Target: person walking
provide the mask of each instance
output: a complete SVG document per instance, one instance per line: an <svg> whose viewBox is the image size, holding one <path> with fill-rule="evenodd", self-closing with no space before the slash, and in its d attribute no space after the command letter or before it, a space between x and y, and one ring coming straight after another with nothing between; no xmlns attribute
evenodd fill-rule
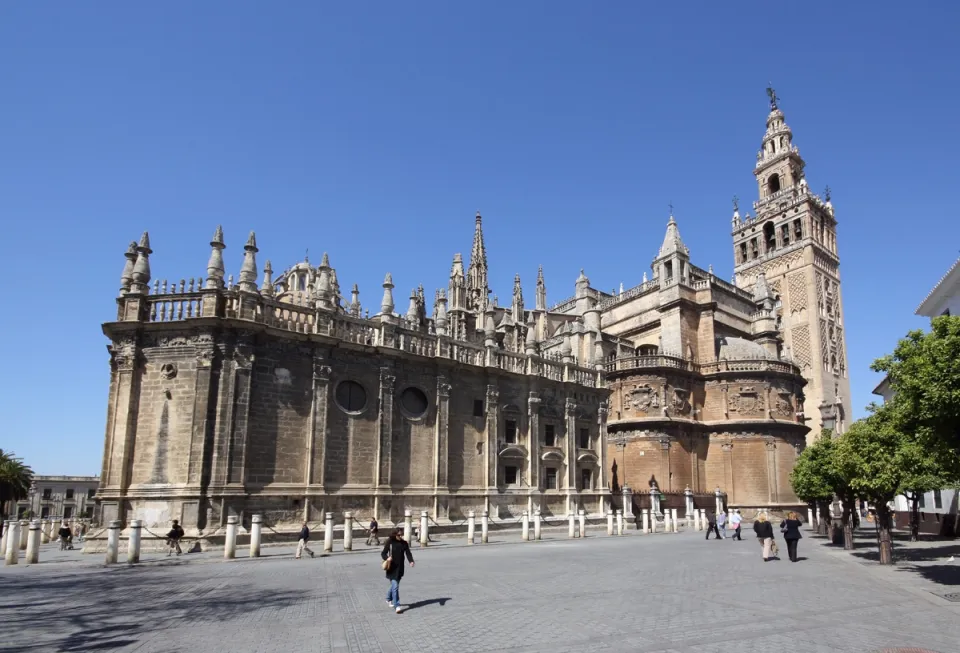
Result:
<svg viewBox="0 0 960 653"><path fill-rule="evenodd" d="M310 537L310 531L307 522L303 522L301 530L298 537L298 543L295 555L295 559L300 559L305 550L312 558L316 557L314 553L307 545Z"/></svg>
<svg viewBox="0 0 960 653"><path fill-rule="evenodd" d="M366 543L368 546L373 545L380 546L380 540L378 534L378 530L379 526L377 521L375 518L371 518L371 521L368 530L368 536Z"/></svg>
<svg viewBox="0 0 960 653"><path fill-rule="evenodd" d="M717 514L717 526L720 534L723 539L726 539L726 524L727 516L725 512L722 511Z"/></svg>
<svg viewBox="0 0 960 653"><path fill-rule="evenodd" d="M402 529L396 528L389 536L381 553L381 557L383 561L382 567L385 571L386 577L390 584L386 596L387 605L393 607L397 614L401 614L399 584L404 574L404 557L410 564L411 568L416 566L408 543L404 540Z"/></svg>
<svg viewBox="0 0 960 653"><path fill-rule="evenodd" d="M72 542L72 534L70 529L66 522L63 522L59 528L58 533L60 544L59 550L73 549Z"/></svg>
<svg viewBox="0 0 960 653"><path fill-rule="evenodd" d="M175 551L177 556L182 555L182 551L180 545L180 540L184 535L184 531L177 521L179 520L173 520L171 529L167 535L167 539L170 550L167 555L170 556Z"/></svg>
<svg viewBox="0 0 960 653"><path fill-rule="evenodd" d="M773 537L773 529L764 513L760 513L754 523L754 530L758 539L762 546L764 563L776 554L773 553L774 542Z"/></svg>
<svg viewBox="0 0 960 653"><path fill-rule="evenodd" d="M787 545L788 552L788 556L791 562L798 562L797 551L798 540L802 538L800 530L802 523L796 512L791 511L787 513L786 519L781 522L780 527Z"/></svg>
<svg viewBox="0 0 960 653"><path fill-rule="evenodd" d="M715 533L717 541L722 538L717 527L716 514L712 510L706 509L705 514L707 521L707 530L705 539L709 541L711 533Z"/></svg>
<svg viewBox="0 0 960 653"><path fill-rule="evenodd" d="M734 532L733 531L732 539L742 541L741 528L742 517L738 508L730 517L730 525Z"/></svg>

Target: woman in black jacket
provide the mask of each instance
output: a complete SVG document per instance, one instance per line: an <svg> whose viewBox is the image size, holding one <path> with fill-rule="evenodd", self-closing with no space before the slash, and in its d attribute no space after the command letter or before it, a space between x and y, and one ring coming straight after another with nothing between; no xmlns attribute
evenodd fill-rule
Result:
<svg viewBox="0 0 960 653"><path fill-rule="evenodd" d="M773 538L773 529L765 514L761 513L757 518L754 524L754 530L763 548L763 558L766 563L772 556Z"/></svg>
<svg viewBox="0 0 960 653"><path fill-rule="evenodd" d="M801 522L796 512L791 511L787 515L786 519L781 522L780 527L787 544L788 555L791 562L797 562L797 545L802 536L800 530Z"/></svg>
<svg viewBox="0 0 960 653"><path fill-rule="evenodd" d="M381 554L387 579L391 582L386 597L387 604L393 607L397 614L401 613L399 590L399 584L404 574L404 557L408 560L411 567L415 566L414 560L408 544L403 538L403 531L398 528L393 531L388 538Z"/></svg>

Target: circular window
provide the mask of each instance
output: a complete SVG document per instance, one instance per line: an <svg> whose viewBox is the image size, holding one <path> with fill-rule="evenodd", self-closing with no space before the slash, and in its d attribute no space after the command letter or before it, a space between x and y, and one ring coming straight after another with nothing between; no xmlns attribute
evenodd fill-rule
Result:
<svg viewBox="0 0 960 653"><path fill-rule="evenodd" d="M337 403L342 410L349 413L358 413L362 411L366 404L366 392L362 385L354 381L345 380L339 383L336 389L335 397Z"/></svg>
<svg viewBox="0 0 960 653"><path fill-rule="evenodd" d="M418 388L412 387L408 387L400 394L400 406L410 417L415 418L421 417L427 412L428 406L428 400L426 394Z"/></svg>

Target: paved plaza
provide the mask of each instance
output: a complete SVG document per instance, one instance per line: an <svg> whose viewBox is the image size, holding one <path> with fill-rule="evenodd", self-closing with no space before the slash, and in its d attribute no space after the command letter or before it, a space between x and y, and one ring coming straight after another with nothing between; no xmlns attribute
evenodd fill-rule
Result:
<svg viewBox="0 0 960 653"><path fill-rule="evenodd" d="M349 652L460 653L491 651L578 653L594 651L711 653L872 651L909 646L947 653L960 650L960 605L934 595L951 591L905 569L883 570L809 536L800 543L801 562L763 562L752 533L742 541L704 541L702 533L608 536L599 531L582 540L568 540L558 531L542 542L520 543L514 535L496 535L497 543L465 547L462 537L445 539L425 550L414 548L417 567L408 570L400 590L405 612L397 616L384 602L386 586L376 553L359 542L358 551L295 561L290 547L265 548L263 558L222 561L216 551L170 558L148 553L141 565L103 567L101 556L57 552L55 545L44 545L41 565L0 568L0 649L23 651Z"/></svg>

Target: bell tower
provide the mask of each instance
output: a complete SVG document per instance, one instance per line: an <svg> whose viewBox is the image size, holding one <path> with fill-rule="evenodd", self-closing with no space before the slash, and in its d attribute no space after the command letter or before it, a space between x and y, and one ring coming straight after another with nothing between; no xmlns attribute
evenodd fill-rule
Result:
<svg viewBox="0 0 960 653"><path fill-rule="evenodd" d="M754 218L748 212L742 219L735 199L732 223L736 286L751 292L760 276L764 277L774 297L778 327L783 336L785 356L794 359L808 383L804 390L803 415L810 430L809 441L818 436L822 428L830 428L837 434L843 433L852 418L846 353L834 211L828 188L822 198L810 191L805 176L805 163L793 141L793 135L778 105L779 99L772 88L767 88L771 108L754 171L758 186L758 200L753 202Z"/></svg>

